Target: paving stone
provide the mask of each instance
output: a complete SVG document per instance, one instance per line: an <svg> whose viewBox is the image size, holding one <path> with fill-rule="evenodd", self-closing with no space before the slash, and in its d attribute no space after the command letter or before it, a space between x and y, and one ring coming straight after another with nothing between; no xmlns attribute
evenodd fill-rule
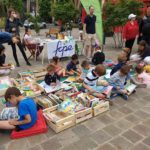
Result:
<svg viewBox="0 0 150 150"><path fill-rule="evenodd" d="M57 149L61 148L62 145L60 144L57 138L52 138L54 139L51 139L41 144L42 148L45 150L51 150L49 149L54 150L59 150Z"/></svg>
<svg viewBox="0 0 150 150"><path fill-rule="evenodd" d="M146 145L150 146L150 136L148 137L143 141Z"/></svg>
<svg viewBox="0 0 150 150"><path fill-rule="evenodd" d="M113 146L107 143L108 144L105 144L95 150L116 150Z"/></svg>
<svg viewBox="0 0 150 150"><path fill-rule="evenodd" d="M145 136L149 136L150 134L150 128L148 128L148 127L141 124L140 125L136 125L133 129L138 133Z"/></svg>
<svg viewBox="0 0 150 150"><path fill-rule="evenodd" d="M113 146L117 148L117 150L129 150L129 148L133 145L124 138L119 136L114 139L110 141L110 142Z"/></svg>
<svg viewBox="0 0 150 150"><path fill-rule="evenodd" d="M51 128L49 128L47 133L46 134L47 137L50 138L51 138L57 135Z"/></svg>
<svg viewBox="0 0 150 150"><path fill-rule="evenodd" d="M144 125L148 126L149 128L150 124L150 118L145 120L141 123Z"/></svg>
<svg viewBox="0 0 150 150"><path fill-rule="evenodd" d="M124 118L127 120L131 122L131 123L138 124L136 123L140 122L139 118L132 114L131 114L126 117Z"/></svg>
<svg viewBox="0 0 150 150"><path fill-rule="evenodd" d="M141 143L136 144L138 145L133 146L130 150L150 150L147 146Z"/></svg>
<svg viewBox="0 0 150 150"><path fill-rule="evenodd" d="M123 117L125 115L117 110L112 110L114 111L110 111L109 114L113 119L117 120Z"/></svg>
<svg viewBox="0 0 150 150"><path fill-rule="evenodd" d="M104 128L102 129L110 135L113 136L119 135L117 134L121 133L121 129L120 129L113 125L110 125Z"/></svg>
<svg viewBox="0 0 150 150"><path fill-rule="evenodd" d="M144 88L144 89L141 88L136 90L138 91L134 94L136 98L137 97L140 98L141 97L142 98L149 95L149 93L148 89Z"/></svg>
<svg viewBox="0 0 150 150"><path fill-rule="evenodd" d="M6 150L5 146L4 145L0 145L0 150Z"/></svg>
<svg viewBox="0 0 150 150"><path fill-rule="evenodd" d="M39 146L35 146L29 149L30 150L41 150L41 147Z"/></svg>
<svg viewBox="0 0 150 150"><path fill-rule="evenodd" d="M97 147L97 144L92 140L88 137L84 138L83 138L73 144L67 146L62 149L63 150L92 150Z"/></svg>
<svg viewBox="0 0 150 150"><path fill-rule="evenodd" d="M22 139L14 140L11 140L13 141L7 144L7 148L5 149L10 150L25 150L29 149L29 145L26 138Z"/></svg>
<svg viewBox="0 0 150 150"><path fill-rule="evenodd" d="M131 103L128 103L127 106L129 108L133 111L140 110L138 109L142 107L134 102Z"/></svg>
<svg viewBox="0 0 150 150"><path fill-rule="evenodd" d="M134 115L135 115L141 119L142 120L144 120L150 116L149 114L141 110L139 110L135 112Z"/></svg>
<svg viewBox="0 0 150 150"><path fill-rule="evenodd" d="M45 140L47 139L45 138L47 138L45 134L38 134L40 135L32 136L27 138L31 146L33 146L37 144L39 144Z"/></svg>
<svg viewBox="0 0 150 150"><path fill-rule="evenodd" d="M69 129L70 130L66 130L58 134L57 133L57 138L59 142L60 143L64 146L71 144L79 140L79 138L73 131Z"/></svg>
<svg viewBox="0 0 150 150"><path fill-rule="evenodd" d="M96 117L99 121L100 119L100 123L101 122L106 125L107 125L113 122L115 120L113 119L109 116L107 114L103 114L101 115L97 117Z"/></svg>
<svg viewBox="0 0 150 150"><path fill-rule="evenodd" d="M125 114L126 115L132 113L133 111L129 108L125 106L122 107L118 109L120 112Z"/></svg>
<svg viewBox="0 0 150 150"><path fill-rule="evenodd" d="M94 139L94 142L95 140L98 144L102 144L112 138L110 137L112 136L110 136L105 132L102 130L98 130L100 131L97 131L89 136L93 139Z"/></svg>
<svg viewBox="0 0 150 150"><path fill-rule="evenodd" d="M10 142L11 141L10 136L8 133L1 133L0 131L0 145L6 144ZM1 139L1 137L2 137L2 138Z"/></svg>
<svg viewBox="0 0 150 150"><path fill-rule="evenodd" d="M92 131L93 131L94 128L94 131L97 130L101 129L106 126L101 122L95 118L91 118L93 119L90 119L84 122L84 125Z"/></svg>
<svg viewBox="0 0 150 150"><path fill-rule="evenodd" d="M126 105L127 101L124 100L120 97L118 97L112 102L119 107L121 107L125 105Z"/></svg>
<svg viewBox="0 0 150 150"><path fill-rule="evenodd" d="M127 131L121 135L125 137L132 142L135 143L142 139L143 137L137 133L131 130L129 130Z"/></svg>
<svg viewBox="0 0 150 150"><path fill-rule="evenodd" d="M141 109L145 112L150 114L150 105L149 107L147 106L145 107L144 107Z"/></svg>
<svg viewBox="0 0 150 150"><path fill-rule="evenodd" d="M132 123L124 119L119 120L116 124L115 122L116 126L117 126L121 129L125 130L131 127L132 125Z"/></svg>
<svg viewBox="0 0 150 150"><path fill-rule="evenodd" d="M73 132L80 137L89 135L91 131L86 127L84 126L86 125L82 125L80 124L76 126L72 129Z"/></svg>

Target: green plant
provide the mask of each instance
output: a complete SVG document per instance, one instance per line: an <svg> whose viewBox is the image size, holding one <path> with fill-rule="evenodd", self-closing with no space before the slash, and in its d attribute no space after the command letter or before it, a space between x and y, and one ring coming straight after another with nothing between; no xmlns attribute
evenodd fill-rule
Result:
<svg viewBox="0 0 150 150"><path fill-rule="evenodd" d="M0 17L0 29L4 28L5 26L6 18L4 17Z"/></svg>

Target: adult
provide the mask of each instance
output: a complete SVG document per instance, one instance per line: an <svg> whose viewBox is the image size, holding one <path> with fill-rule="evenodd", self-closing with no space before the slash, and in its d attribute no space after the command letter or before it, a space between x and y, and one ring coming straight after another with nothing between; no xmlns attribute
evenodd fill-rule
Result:
<svg viewBox="0 0 150 150"><path fill-rule="evenodd" d="M18 19L16 13L12 8L10 11L9 9L9 14L8 18L6 22L5 30L10 33L14 35L20 36L19 31L20 33L19 29L19 25L20 26L22 25L19 19L19 17ZM18 41L17 45L19 48L25 60L27 65L31 66L31 65L28 60L24 50L23 46L21 42L21 40L19 40L19 43ZM16 62L16 66L19 67L20 65L18 59L16 50L16 46L15 43L11 42L10 43L12 47L13 53L14 58Z"/></svg>
<svg viewBox="0 0 150 150"><path fill-rule="evenodd" d="M90 6L89 9L90 14L89 14L85 17L84 24L85 40L85 45L84 49L85 57L86 55L88 59L92 58L94 50L95 43L96 37L96 16L94 14L94 7L92 6Z"/></svg>
<svg viewBox="0 0 150 150"><path fill-rule="evenodd" d="M150 7L149 5L146 11L146 14L143 18L140 24L140 35L142 38L142 39L146 41L149 46L150 44Z"/></svg>
<svg viewBox="0 0 150 150"><path fill-rule="evenodd" d="M139 31L139 26L136 20L136 15L132 14L131 13L128 17L128 20L126 24L125 25L123 33L123 38L125 41L125 47L130 49L130 50L127 57L128 57L129 60L130 54L131 54L133 45L136 38L137 35L138 37Z"/></svg>

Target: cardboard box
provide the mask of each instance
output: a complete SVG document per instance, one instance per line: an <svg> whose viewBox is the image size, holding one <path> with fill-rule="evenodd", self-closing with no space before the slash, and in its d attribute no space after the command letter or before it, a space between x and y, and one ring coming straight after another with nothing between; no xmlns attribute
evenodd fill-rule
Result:
<svg viewBox="0 0 150 150"><path fill-rule="evenodd" d="M100 114L109 110L109 102L107 101L100 101L100 103L94 107L93 108L93 116L96 116Z"/></svg>
<svg viewBox="0 0 150 150"><path fill-rule="evenodd" d="M62 131L75 125L76 123L75 115L67 113L68 114L61 113L57 111L57 106L53 106L55 107L48 108L44 110L43 109L43 114L45 118L48 125L57 133L61 132ZM56 118L55 120L53 116L56 116ZM48 117L49 116L51 117Z"/></svg>

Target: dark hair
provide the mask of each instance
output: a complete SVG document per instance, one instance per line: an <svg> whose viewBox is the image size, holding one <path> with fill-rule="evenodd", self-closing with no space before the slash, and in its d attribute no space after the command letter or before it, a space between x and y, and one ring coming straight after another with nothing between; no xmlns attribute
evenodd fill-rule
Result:
<svg viewBox="0 0 150 150"><path fill-rule="evenodd" d="M54 56L52 60L53 60L53 62L57 63L58 61L59 59L60 61L60 58L56 56Z"/></svg>
<svg viewBox="0 0 150 150"><path fill-rule="evenodd" d="M19 89L15 87L10 87L6 90L5 95L5 99L7 102L9 98L10 99L13 94L15 96L18 97L22 95Z"/></svg>
<svg viewBox="0 0 150 150"><path fill-rule="evenodd" d="M51 71L55 70L55 66L53 64L49 64L47 67L47 71Z"/></svg>
<svg viewBox="0 0 150 150"><path fill-rule="evenodd" d="M97 76L102 76L106 74L106 68L102 65L100 64L95 67L95 72L99 75Z"/></svg>
<svg viewBox="0 0 150 150"><path fill-rule="evenodd" d="M71 60L78 60L78 56L79 55L76 54L72 55Z"/></svg>
<svg viewBox="0 0 150 150"><path fill-rule="evenodd" d="M147 45L146 41L142 40L139 42L140 47L141 46L144 46L144 49Z"/></svg>
<svg viewBox="0 0 150 150"><path fill-rule="evenodd" d="M122 68L120 70L120 72L124 74L125 75L127 75L129 72L131 68L130 66L126 65L122 66Z"/></svg>
<svg viewBox="0 0 150 150"><path fill-rule="evenodd" d="M84 60L83 62L82 60L81 66L84 68L90 64L88 61Z"/></svg>
<svg viewBox="0 0 150 150"><path fill-rule="evenodd" d="M29 28L27 26L25 29L25 34L27 34L29 30Z"/></svg>
<svg viewBox="0 0 150 150"><path fill-rule="evenodd" d="M1 54L3 50L4 52L5 48L4 46L0 44L0 54Z"/></svg>
<svg viewBox="0 0 150 150"><path fill-rule="evenodd" d="M92 7L93 7L91 4L89 7L89 11L91 8Z"/></svg>
<svg viewBox="0 0 150 150"><path fill-rule="evenodd" d="M16 12L15 10L11 8L11 9L8 10L8 16L10 19L11 14L13 11Z"/></svg>
<svg viewBox="0 0 150 150"><path fill-rule="evenodd" d="M142 65L138 65L135 67L135 71L139 74L140 74L144 71L144 67L140 66Z"/></svg>

